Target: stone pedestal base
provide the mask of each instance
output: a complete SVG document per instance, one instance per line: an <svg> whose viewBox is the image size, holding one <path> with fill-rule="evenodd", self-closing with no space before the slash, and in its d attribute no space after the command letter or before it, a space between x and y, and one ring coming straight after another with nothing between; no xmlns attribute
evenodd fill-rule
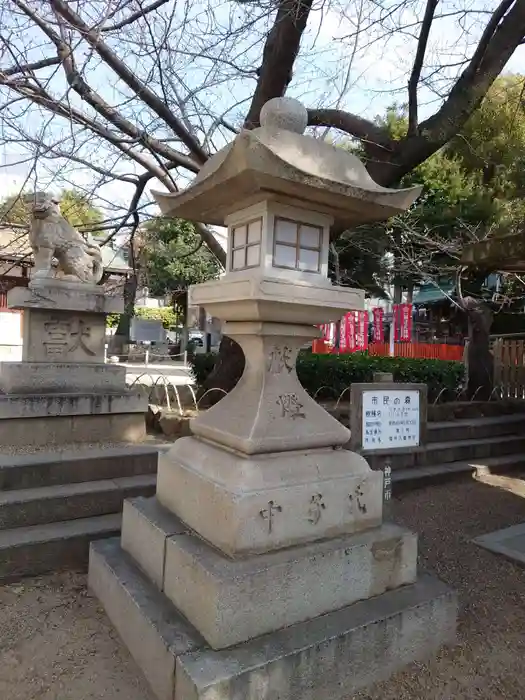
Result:
<svg viewBox="0 0 525 700"><path fill-rule="evenodd" d="M180 438L171 449L159 458L157 497L163 505L220 550L232 557L274 550L302 543L354 533L379 526L382 520L382 472L373 472L363 457L345 450L324 449L245 455L194 437Z"/></svg>
<svg viewBox="0 0 525 700"><path fill-rule="evenodd" d="M22 362L0 363L0 391L9 394L31 394L61 392L88 392L121 391L125 386L126 371L124 367L100 363L51 362Z"/></svg>
<svg viewBox="0 0 525 700"><path fill-rule="evenodd" d="M343 607L362 599L367 599L403 585L414 583L417 575L417 536L395 525L386 524L362 533L235 560L229 559L194 535L185 531L185 526L152 498L126 502L124 508L122 546L183 614L198 630L212 648L222 649Z"/></svg>
<svg viewBox="0 0 525 700"><path fill-rule="evenodd" d="M106 314L123 311L123 299L107 296L102 287L63 280L42 279L32 281L27 288L13 288L8 295L8 307L23 310L24 327L23 342L23 362L0 362L0 444L15 447L51 447L75 443L138 442L145 438L145 414L148 399L138 393L126 389L126 368L104 363L105 324Z"/></svg>
<svg viewBox="0 0 525 700"><path fill-rule="evenodd" d="M145 414L148 399L136 392L122 389L115 392L60 392L45 394L20 394L0 395L0 445L14 447L53 447L75 443L132 443L141 442L146 437Z"/></svg>
<svg viewBox="0 0 525 700"><path fill-rule="evenodd" d="M384 679L414 660L422 660L435 653L442 644L454 642L457 610L455 595L441 582L426 576L414 583L383 594L221 651L213 651L170 602L121 548L117 539L91 543L89 587L101 601L114 625L150 684L159 700L323 700L345 700L361 688Z"/></svg>

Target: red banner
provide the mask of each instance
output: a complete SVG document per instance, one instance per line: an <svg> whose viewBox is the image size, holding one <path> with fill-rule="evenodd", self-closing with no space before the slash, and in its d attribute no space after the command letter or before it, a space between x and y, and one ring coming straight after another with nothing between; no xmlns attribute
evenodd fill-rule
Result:
<svg viewBox="0 0 525 700"><path fill-rule="evenodd" d="M356 315L353 311L348 313L343 317L345 336L345 352L355 352L356 348Z"/></svg>
<svg viewBox="0 0 525 700"><path fill-rule="evenodd" d="M322 339L328 343L333 346L335 343L335 323L329 323L325 324L321 324L319 327L321 331L322 335Z"/></svg>
<svg viewBox="0 0 525 700"><path fill-rule="evenodd" d="M399 336L401 342L407 342L411 340L412 332L412 304L405 303L400 305L400 331Z"/></svg>
<svg viewBox="0 0 525 700"><path fill-rule="evenodd" d="M346 325L346 316L343 316L340 321L339 326L339 353L345 353L349 350L347 348Z"/></svg>
<svg viewBox="0 0 525 700"><path fill-rule="evenodd" d="M365 351L368 347L368 311L358 311L357 314L357 330L355 344L355 349L358 351Z"/></svg>
<svg viewBox="0 0 525 700"><path fill-rule="evenodd" d="M395 342L407 342L411 340L412 332L412 304L405 303L401 304L393 304L394 338Z"/></svg>
<svg viewBox="0 0 525 700"><path fill-rule="evenodd" d="M375 343L384 343L384 327L383 322L384 314L384 310L381 306L373 309L373 339Z"/></svg>

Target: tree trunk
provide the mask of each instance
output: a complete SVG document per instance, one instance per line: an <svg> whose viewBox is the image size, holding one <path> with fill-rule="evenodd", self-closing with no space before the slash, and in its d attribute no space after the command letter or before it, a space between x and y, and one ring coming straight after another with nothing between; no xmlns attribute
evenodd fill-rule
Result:
<svg viewBox="0 0 525 700"><path fill-rule="evenodd" d="M131 275L126 281L123 291L124 301L124 313L120 315L119 322L115 333L112 338L109 349L108 354L125 355L124 346L129 344L130 336L130 325L134 312L137 288L137 275Z"/></svg>
<svg viewBox="0 0 525 700"><path fill-rule="evenodd" d="M469 341L467 351L467 362L468 372L466 393L469 400L474 399L484 401L490 400L493 388L494 360L491 352L489 335L492 322L492 313L488 306L479 300L467 296L463 301L462 305L467 314L468 320L468 333Z"/></svg>
<svg viewBox="0 0 525 700"><path fill-rule="evenodd" d="M222 336L218 355L213 369L199 391L199 398L206 395L200 406L209 406L218 402L224 395L232 390L239 380L243 373L245 364L244 354L240 346L233 340L227 336Z"/></svg>

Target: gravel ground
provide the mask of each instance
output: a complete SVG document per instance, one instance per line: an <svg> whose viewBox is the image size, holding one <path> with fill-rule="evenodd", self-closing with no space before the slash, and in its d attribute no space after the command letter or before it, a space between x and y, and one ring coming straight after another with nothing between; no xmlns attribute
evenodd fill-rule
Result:
<svg viewBox="0 0 525 700"><path fill-rule="evenodd" d="M0 587L0 699L7 700L155 700L132 660L96 601L86 593L86 575L72 572L24 580L20 583Z"/></svg>
<svg viewBox="0 0 525 700"><path fill-rule="evenodd" d="M442 650L438 657L426 663L414 664L391 679L355 696L356 700L524 700L523 680L525 672L525 570L513 562L470 543L473 537L525 521L525 475L509 477L487 476L482 480L435 486L405 494L395 501L393 513L396 520L419 533L420 566L434 573L458 592L460 601L460 612L457 647Z"/></svg>
<svg viewBox="0 0 525 700"><path fill-rule="evenodd" d="M525 482L519 478L485 477L484 482L466 482L432 487L406 494L393 502L393 514L396 520L419 532L421 566L434 572L459 592L461 608L458 646L442 651L438 657L425 664L415 664L388 681L355 696L355 700L522 700L525 671L525 569L472 544L469 539L478 535L525 521ZM154 700L140 674L95 600L86 595L84 574L64 573L0 587L0 698L8 700Z"/></svg>

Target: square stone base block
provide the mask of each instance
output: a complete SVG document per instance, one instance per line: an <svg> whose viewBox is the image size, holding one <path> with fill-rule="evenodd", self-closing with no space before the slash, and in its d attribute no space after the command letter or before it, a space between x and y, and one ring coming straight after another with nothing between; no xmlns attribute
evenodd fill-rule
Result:
<svg viewBox="0 0 525 700"><path fill-rule="evenodd" d="M69 443L123 442L140 442L146 437L145 413L147 409L147 399L140 393L126 389L116 392L103 392L20 394L0 395L0 445L17 447L35 447L63 445Z"/></svg>
<svg viewBox="0 0 525 700"><path fill-rule="evenodd" d="M141 442L146 438L145 414L133 413L123 413L108 415L81 415L61 416L46 418L18 418L10 420L0 420L0 444L7 447L40 447L47 446L51 447L74 443L134 443Z"/></svg>
<svg viewBox="0 0 525 700"><path fill-rule="evenodd" d="M7 394L31 394L61 392L91 392L117 391L125 389L126 373L125 367L101 363L49 362L9 362L0 364L0 391Z"/></svg>
<svg viewBox="0 0 525 700"><path fill-rule="evenodd" d="M383 473L372 471L362 456L345 450L323 449L247 455L220 447L195 437L178 439L171 449L159 457L157 497L162 504L206 540L229 556L234 557L266 552L305 543L363 531L380 525L382 521Z"/></svg>
<svg viewBox="0 0 525 700"><path fill-rule="evenodd" d="M415 583L222 651L211 650L168 600L121 549L117 539L92 542L89 572L89 588L98 598L159 700L319 700L346 700L360 689L384 679L414 660L423 660L436 652L441 645L455 643L457 598L445 585L431 577L424 576Z"/></svg>
<svg viewBox="0 0 525 700"><path fill-rule="evenodd" d="M123 522L122 546L200 633L213 649L222 649L372 597L415 581L417 576L417 535L392 524L385 524L362 533L235 560L229 559L193 534L184 531L184 525L153 499L139 498L125 503Z"/></svg>

